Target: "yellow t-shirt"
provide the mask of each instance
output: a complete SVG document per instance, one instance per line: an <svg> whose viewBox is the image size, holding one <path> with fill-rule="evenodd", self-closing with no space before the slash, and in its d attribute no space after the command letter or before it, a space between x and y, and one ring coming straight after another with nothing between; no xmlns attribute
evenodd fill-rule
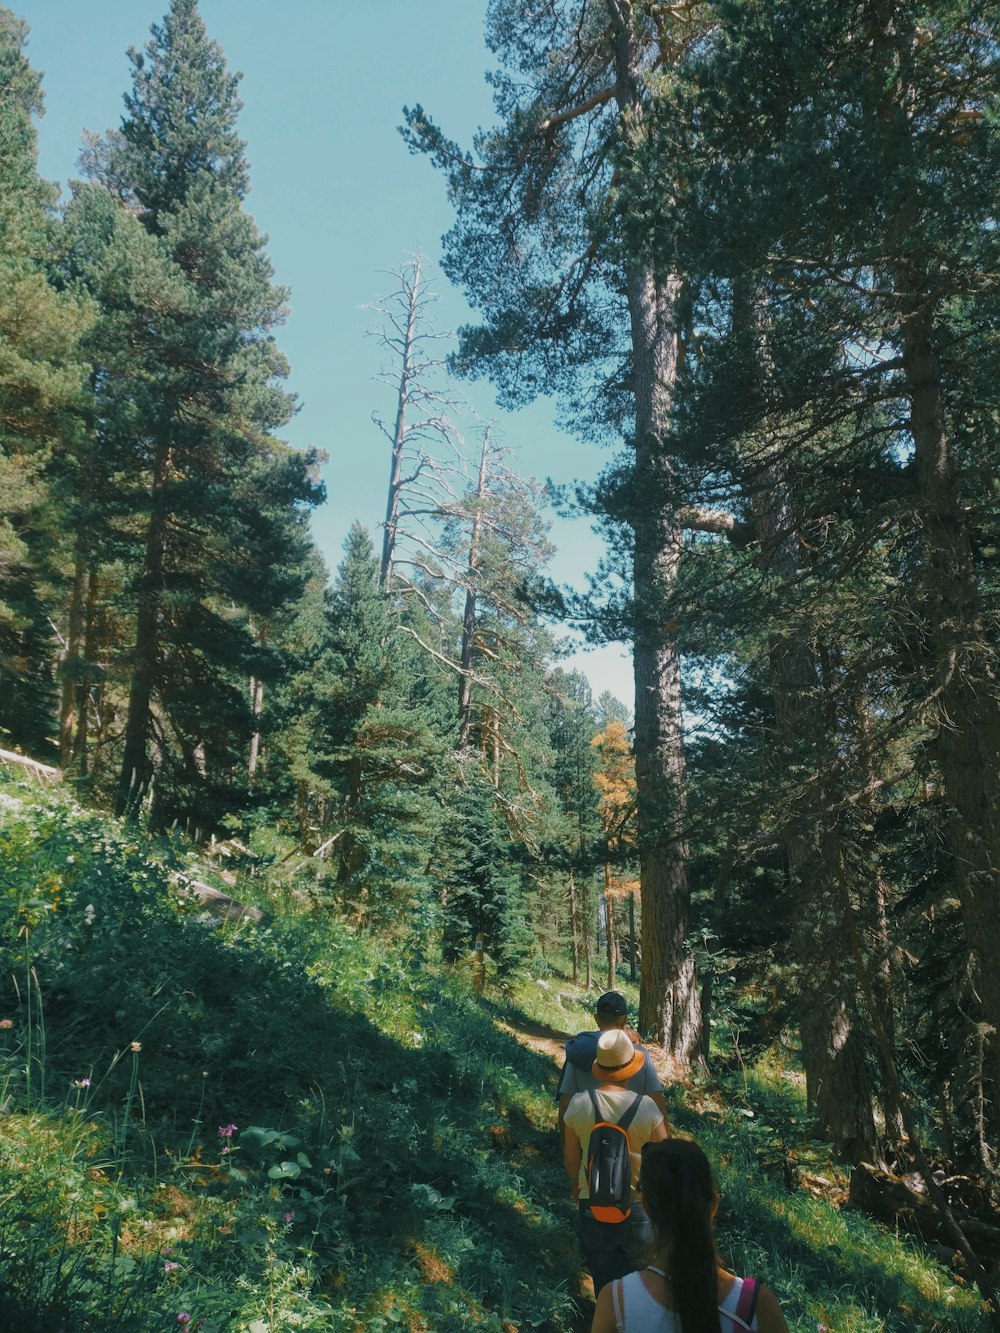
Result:
<svg viewBox="0 0 1000 1333"><path fill-rule="evenodd" d="M595 1123L594 1109L588 1091L575 1094L570 1101L565 1114L565 1123L576 1133L581 1145L581 1160L579 1176L579 1199L590 1198L587 1177L587 1161L590 1137ZM627 1130L633 1166L633 1180L637 1175L637 1153L646 1142L650 1141L652 1133L663 1120L663 1114L650 1097L644 1095ZM627 1088L605 1086L595 1091L602 1119L612 1122L620 1121L635 1097L635 1093Z"/></svg>

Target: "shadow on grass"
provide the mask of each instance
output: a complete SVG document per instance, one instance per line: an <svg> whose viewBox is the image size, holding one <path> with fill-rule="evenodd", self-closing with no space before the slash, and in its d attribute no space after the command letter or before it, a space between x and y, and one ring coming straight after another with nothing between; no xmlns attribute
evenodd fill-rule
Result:
<svg viewBox="0 0 1000 1333"><path fill-rule="evenodd" d="M466 1327L473 1313L557 1331L575 1327L579 1269L573 1225L554 1128L554 1064L495 1026L511 1013L439 987L432 977L407 974L403 964L378 980L360 944L339 939L343 965L312 975L331 942L289 923L228 935L151 907L87 936L65 967L54 945L36 961L47 1036L47 1086L51 1094L89 1076L87 1114L116 1122L135 1071L142 1103L126 1169L141 1191L153 1142L180 1157L200 1144L203 1162L242 1169L255 1208L297 1217L291 1239L311 1248L316 1282L343 1307L375 1316L394 1302L439 1306L434 1327ZM300 1168L243 1150L224 1159L220 1126L261 1126L294 1137L309 1165ZM437 1293L425 1291L432 1257L445 1279ZM232 1262L219 1247L220 1281ZM410 1009L418 1014L419 1032L407 1032ZM211 1272L211 1251L199 1260Z"/></svg>
<svg viewBox="0 0 1000 1333"><path fill-rule="evenodd" d="M768 1139L771 1127L765 1124L763 1134L725 1117L701 1116L682 1108L675 1117L676 1126L703 1144L716 1166L720 1182L719 1239L723 1254L739 1271L759 1273L777 1291L791 1323L794 1316L809 1328L809 1307L847 1310L877 1322L864 1325L894 1333L917 1328L954 1331L986 1329L988 1324L970 1304L959 1309L935 1297L905 1267L925 1260L916 1245L908 1245L857 1212L838 1210L800 1191L786 1189L760 1168L755 1151ZM793 1109L801 1115L801 1100L790 1090L787 1099L780 1089L766 1087L756 1109L777 1117ZM943 1286L953 1280L943 1273Z"/></svg>

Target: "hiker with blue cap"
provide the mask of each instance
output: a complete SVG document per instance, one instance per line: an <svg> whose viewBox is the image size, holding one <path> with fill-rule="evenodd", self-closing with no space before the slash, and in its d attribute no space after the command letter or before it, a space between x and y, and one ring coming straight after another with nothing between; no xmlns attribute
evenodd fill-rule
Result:
<svg viewBox="0 0 1000 1333"><path fill-rule="evenodd" d="M610 990L599 997L595 1009L598 1030L581 1032L566 1042L566 1057L558 1087L558 1122L560 1133L564 1136L565 1115L571 1099L576 1093L598 1088L599 1082L592 1070L596 1057L598 1040L602 1032L617 1029L624 1029L643 1058L636 1072L629 1077L625 1085L630 1091L644 1094L650 1097L662 1115L665 1124L669 1127L668 1111L660 1080L648 1051L638 1044L637 1037L627 1029L628 1004L623 994Z"/></svg>

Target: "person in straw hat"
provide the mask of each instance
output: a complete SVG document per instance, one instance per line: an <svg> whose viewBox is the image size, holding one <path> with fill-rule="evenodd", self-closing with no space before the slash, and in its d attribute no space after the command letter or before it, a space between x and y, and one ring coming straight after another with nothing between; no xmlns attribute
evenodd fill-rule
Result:
<svg viewBox="0 0 1000 1333"><path fill-rule="evenodd" d="M634 1092L641 1092L650 1095L660 1110L669 1127L668 1109L660 1080L649 1054L639 1043L638 1036L628 1025L628 1006L625 996L616 990L602 994L597 1000L594 1013L598 1029L580 1032L566 1043L566 1057L561 1074L557 1092L559 1105L558 1122L560 1133L564 1133L564 1118L570 1102L575 1094L598 1086L598 1080L591 1074L596 1052L597 1042L602 1032L614 1028L623 1029L638 1051L642 1051L644 1056L643 1064L629 1080L627 1086Z"/></svg>
<svg viewBox="0 0 1000 1333"><path fill-rule="evenodd" d="M668 1127L662 1111L650 1096L630 1090L627 1083L644 1067L644 1052L636 1049L627 1034L618 1027L600 1033L592 1070L598 1086L592 1091L579 1092L571 1099L564 1118L564 1162L579 1213L579 1235L585 1263L597 1294L607 1283L636 1269L640 1252L652 1240L652 1232L640 1199L633 1193L631 1215L623 1222L600 1221L591 1211L586 1167L591 1134L598 1120L617 1123L635 1106L628 1130L634 1181L638 1178L639 1153L644 1144L668 1138Z"/></svg>

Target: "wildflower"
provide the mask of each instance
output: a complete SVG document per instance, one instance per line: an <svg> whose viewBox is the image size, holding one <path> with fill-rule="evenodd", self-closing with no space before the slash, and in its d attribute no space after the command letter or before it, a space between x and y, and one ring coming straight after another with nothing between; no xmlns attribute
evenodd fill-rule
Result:
<svg viewBox="0 0 1000 1333"><path fill-rule="evenodd" d="M238 1130L239 1126L233 1123L225 1126L220 1126L218 1130L218 1137L226 1139L231 1138Z"/></svg>
<svg viewBox="0 0 1000 1333"><path fill-rule="evenodd" d="M91 1080L88 1076L84 1078L73 1081L72 1086L78 1088L88 1088L91 1084Z"/></svg>
<svg viewBox="0 0 1000 1333"><path fill-rule="evenodd" d="M165 1272L169 1272L177 1270L179 1267L179 1263L175 1261L168 1261L170 1260L164 1262L163 1268Z"/></svg>
<svg viewBox="0 0 1000 1333"><path fill-rule="evenodd" d="M140 1042L136 1040L130 1044L130 1049L133 1053L137 1053L141 1051L142 1047Z"/></svg>
<svg viewBox="0 0 1000 1333"><path fill-rule="evenodd" d="M294 1210L287 1212L283 1214L283 1221L286 1223L290 1223L294 1221L296 1215Z"/></svg>
<svg viewBox="0 0 1000 1333"><path fill-rule="evenodd" d="M180 1312L177 1317L177 1323L178 1323L186 1327L191 1321L191 1315L187 1312Z"/></svg>
<svg viewBox="0 0 1000 1333"><path fill-rule="evenodd" d="M0 1029L10 1029L14 1027L13 1020L5 1018L0 1021Z"/></svg>

